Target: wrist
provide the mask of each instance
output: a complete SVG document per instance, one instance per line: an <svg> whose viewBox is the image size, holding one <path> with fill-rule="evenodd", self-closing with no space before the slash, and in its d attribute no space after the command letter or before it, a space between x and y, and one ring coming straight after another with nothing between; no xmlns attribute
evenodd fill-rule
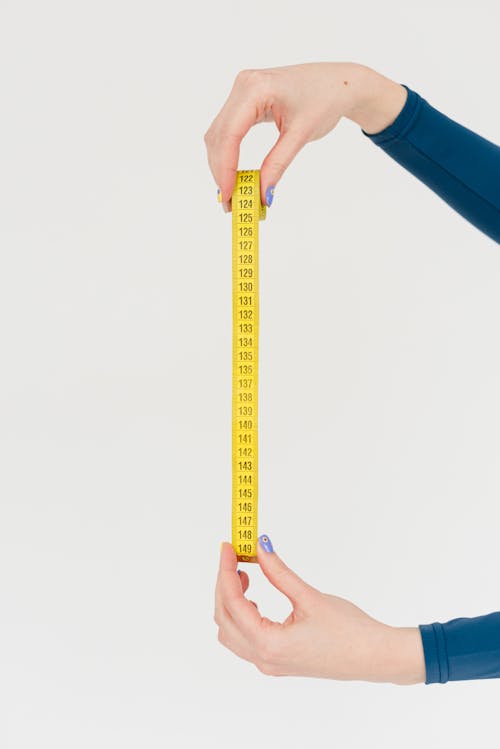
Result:
<svg viewBox="0 0 500 749"><path fill-rule="evenodd" d="M393 627L372 619L369 628L369 633L365 632L362 637L366 647L360 650L362 654L362 680L383 683L392 683L400 685L407 685L425 682L426 677L425 660L421 635L418 627Z"/></svg>
<svg viewBox="0 0 500 749"><path fill-rule="evenodd" d="M386 670L386 681L401 685L408 685L426 682L426 674L424 654L421 635L418 627L388 627Z"/></svg>
<svg viewBox="0 0 500 749"><path fill-rule="evenodd" d="M373 134L381 131L392 124L403 108L407 98L407 90L401 85L368 67L360 65L355 65L352 80L353 84L351 97L345 112L344 116L357 124L368 134Z"/></svg>

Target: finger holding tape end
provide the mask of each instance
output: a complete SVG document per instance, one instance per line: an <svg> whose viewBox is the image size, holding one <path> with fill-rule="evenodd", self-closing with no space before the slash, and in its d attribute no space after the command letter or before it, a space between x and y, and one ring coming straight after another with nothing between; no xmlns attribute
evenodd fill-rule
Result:
<svg viewBox="0 0 500 749"><path fill-rule="evenodd" d="M217 201L222 204L222 206L225 213L230 212L231 208L231 200L227 201L223 201L222 194L222 193L219 187L217 190Z"/></svg>

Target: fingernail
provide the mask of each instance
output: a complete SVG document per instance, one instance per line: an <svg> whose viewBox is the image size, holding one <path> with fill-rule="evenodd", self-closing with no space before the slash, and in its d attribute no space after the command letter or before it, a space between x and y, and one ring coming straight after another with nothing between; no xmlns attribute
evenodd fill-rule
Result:
<svg viewBox="0 0 500 749"><path fill-rule="evenodd" d="M222 196L221 191L218 187L217 192L217 200L220 204L222 201Z"/></svg>
<svg viewBox="0 0 500 749"><path fill-rule="evenodd" d="M263 548L266 552L273 552L274 550L270 539L269 536L265 535L261 535L258 540Z"/></svg>
<svg viewBox="0 0 500 749"><path fill-rule="evenodd" d="M238 575L242 574L241 573L241 570L237 570Z"/></svg>
<svg viewBox="0 0 500 749"><path fill-rule="evenodd" d="M274 197L275 186L274 185L267 187L266 194L266 204L269 208L271 206L273 201Z"/></svg>

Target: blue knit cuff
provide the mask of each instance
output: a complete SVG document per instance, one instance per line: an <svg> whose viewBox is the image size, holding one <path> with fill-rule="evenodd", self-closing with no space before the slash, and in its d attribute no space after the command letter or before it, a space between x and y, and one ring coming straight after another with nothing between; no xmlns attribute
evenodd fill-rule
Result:
<svg viewBox="0 0 500 749"><path fill-rule="evenodd" d="M437 683L446 683L449 679L449 668L445 636L442 624L438 623L419 625L422 638L426 670L426 684Z"/></svg>
<svg viewBox="0 0 500 749"><path fill-rule="evenodd" d="M401 84L407 90L408 94L405 104L394 122L378 133L370 134L362 130L363 134L372 140L375 144L380 145L396 138L404 136L412 126L420 108L422 100L420 95L408 88L405 84Z"/></svg>

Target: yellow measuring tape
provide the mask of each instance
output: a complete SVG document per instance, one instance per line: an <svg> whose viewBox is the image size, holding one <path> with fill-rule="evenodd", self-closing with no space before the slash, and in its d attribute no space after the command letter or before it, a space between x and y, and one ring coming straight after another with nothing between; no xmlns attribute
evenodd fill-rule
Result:
<svg viewBox="0 0 500 749"><path fill-rule="evenodd" d="M261 204L259 170L243 170L238 172L232 198L232 254L233 334L232 395L232 543L239 561L257 562L258 519L258 379L259 325L259 220L266 217L266 207Z"/></svg>

